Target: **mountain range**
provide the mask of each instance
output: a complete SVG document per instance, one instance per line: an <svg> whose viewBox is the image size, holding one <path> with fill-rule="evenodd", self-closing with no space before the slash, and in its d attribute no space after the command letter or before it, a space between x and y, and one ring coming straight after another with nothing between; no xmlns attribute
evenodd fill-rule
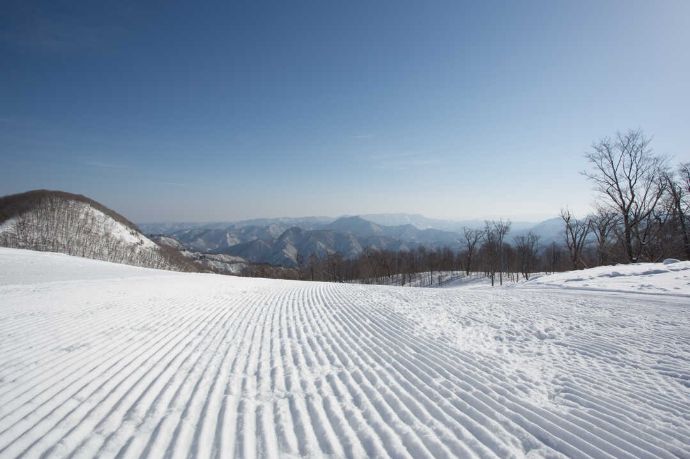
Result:
<svg viewBox="0 0 690 459"><path fill-rule="evenodd" d="M412 214L374 214L336 218L320 217L254 219L236 222L190 223L178 222L135 225L124 217L87 197L58 191L35 190L0 198L0 245L4 246L56 252L134 265L181 270L207 270L226 273L237 273L250 263L268 264L290 268L295 267L313 255L319 257L337 252L346 258L356 257L367 249L400 251L423 247L434 249L446 247L457 251L463 247L462 227L481 228L485 223L476 220L458 221L432 219ZM560 217L537 223L514 223L508 240L531 231L541 237L542 246L561 240L563 227Z"/></svg>
<svg viewBox="0 0 690 459"><path fill-rule="evenodd" d="M144 231L174 239L187 251L231 255L253 263L265 263L293 268L312 255L321 256L337 252L348 258L358 256L364 249L409 250L421 246L432 248L448 247L455 250L462 248L463 227L482 228L485 222L476 220L458 221L430 219L420 215L408 214L372 214L360 216L348 216L337 218L319 217L259 219L228 223L185 224L181 223L159 223L139 224ZM518 222L512 224L512 236L516 237L531 231L540 236L542 245L561 240L562 224L560 217L537 223Z"/></svg>

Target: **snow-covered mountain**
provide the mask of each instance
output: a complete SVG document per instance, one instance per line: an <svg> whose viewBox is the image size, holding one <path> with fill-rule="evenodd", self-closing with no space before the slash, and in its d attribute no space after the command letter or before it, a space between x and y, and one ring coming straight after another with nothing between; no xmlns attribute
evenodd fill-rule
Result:
<svg viewBox="0 0 690 459"><path fill-rule="evenodd" d="M63 253L88 258L147 267L191 271L196 270L196 265L183 257L172 247L159 245L141 233L135 225L122 216L91 199L84 196L59 191L36 190L0 198L0 246Z"/></svg>
<svg viewBox="0 0 690 459"><path fill-rule="evenodd" d="M187 249L197 251L204 252L219 251L240 244L257 240L272 240L278 237L291 226L283 224L274 223L264 226L256 226L252 225L239 227L232 225L222 228L192 228L180 230L169 234L184 245Z"/></svg>
<svg viewBox="0 0 690 459"><path fill-rule="evenodd" d="M554 242L557 244L563 244L564 240L564 222L560 217L556 217L541 222L526 228L513 227L509 235L509 240L519 236L526 235L529 231L540 237L540 243L543 247Z"/></svg>
<svg viewBox="0 0 690 459"><path fill-rule="evenodd" d="M383 227L407 226L411 225L420 230L431 229L452 232L462 232L464 227L475 228L484 228L484 220L479 219L459 220L447 220L430 218L417 214L393 213L380 214L347 215L336 218L319 216L292 218L283 217L277 218L261 218L231 222L209 222L205 223L183 222L139 223L139 228L147 234L164 234L168 235L186 230L197 229L210 229L230 231L245 227L264 227L273 225L284 228L297 227L309 230L326 228L338 220L346 220L350 218L359 218ZM512 223L512 230L517 231L528 230L539 223L533 222L525 222L519 221Z"/></svg>
<svg viewBox="0 0 690 459"><path fill-rule="evenodd" d="M287 217L271 218L261 218L236 221L214 222L198 223L200 222L159 222L139 223L138 226L145 234L163 234L168 235L182 232L186 230L215 230L236 231L248 227L264 227L273 226L283 228L281 232L288 228L295 226L306 229L312 229L319 228L335 220L335 218L314 216L316 217L305 217L291 218Z"/></svg>
<svg viewBox="0 0 690 459"><path fill-rule="evenodd" d="M312 255L322 256L326 254L338 252L346 258L356 257L366 248L386 250L409 250L421 246L432 248L448 247L455 250L463 247L463 228L484 228L484 220L445 220L428 218L417 214L368 214L360 216L346 216L335 219L320 217L254 219L232 223L206 223L202 224L174 223L144 224L143 227L150 230L155 229L179 242L185 250L209 254L228 254L242 258L251 263L265 263L288 267L297 266L301 260L306 260ZM563 241L563 222L557 217L537 223L523 222L512 222L508 237L509 241L530 231L539 236L541 248L554 242L560 245Z"/></svg>
<svg viewBox="0 0 690 459"><path fill-rule="evenodd" d="M462 232L464 227L473 228L484 228L485 221L481 219L453 220L429 218L419 214L393 213L385 213L383 214L369 214L361 215L361 217L367 220L383 226L395 226L412 225L419 229L432 229L455 232ZM536 225L534 222L529 222L517 221L512 223L512 227L515 231L528 229Z"/></svg>
<svg viewBox="0 0 690 459"><path fill-rule="evenodd" d="M350 233L360 237L366 237L381 236L385 235L385 230L380 226L368 220L366 220L358 216L351 216L349 217L342 217L327 225L325 229L346 233Z"/></svg>
<svg viewBox="0 0 690 459"><path fill-rule="evenodd" d="M215 254L192 251L187 250L179 241L171 237L162 235L152 235L149 237L159 245L172 248L180 253L205 271L222 274L240 274L248 264L246 260L240 257L224 254Z"/></svg>
<svg viewBox="0 0 690 459"><path fill-rule="evenodd" d="M263 263L291 267L298 265L300 260L306 260L312 255L320 256L337 252L347 258L355 257L367 248L387 250L405 250L423 246L430 248L449 247L453 249L461 249L463 237L461 233L463 226L481 228L485 223L477 221L454 222L430 219L418 215L398 214L380 214L369 216L348 216L329 221L324 217L309 217L297 219L259 219L229 224L223 227L218 224L206 224L191 228L178 229L165 234L179 242L187 251L228 254L241 257L252 263ZM511 236L525 234L531 230L540 236L543 245L561 241L562 223L558 217L538 224L513 222ZM380 221L403 224L385 225L369 219ZM445 230L438 227L457 227L459 231ZM148 228L165 229L162 224ZM179 224L170 224L173 229Z"/></svg>
<svg viewBox="0 0 690 459"><path fill-rule="evenodd" d="M391 227L378 225L359 217L343 217L318 229L309 230L297 227L291 227L275 238L267 237L257 237L239 244L217 249L213 252L239 256L249 261L291 267L297 266L300 260L306 260L313 255L320 257L337 252L346 258L356 257L366 248L385 250L399 250L415 248L419 246L436 247L448 246L454 248L459 248L460 235L456 233L430 229L421 230L411 225L395 226Z"/></svg>

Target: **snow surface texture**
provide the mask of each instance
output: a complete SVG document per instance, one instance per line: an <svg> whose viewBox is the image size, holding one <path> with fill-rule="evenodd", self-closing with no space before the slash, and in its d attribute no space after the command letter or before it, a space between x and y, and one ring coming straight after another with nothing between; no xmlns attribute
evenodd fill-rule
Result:
<svg viewBox="0 0 690 459"><path fill-rule="evenodd" d="M690 457L690 317L687 298L667 295L618 294L548 288L462 289L424 289L268 280L157 271L59 255L0 248L0 457L70 456L79 457L211 457L299 456L370 457Z"/></svg>
<svg viewBox="0 0 690 459"><path fill-rule="evenodd" d="M625 265L605 266L583 270L560 273L539 277L529 281L524 285L531 286L555 286L563 288L589 289L594 290L636 292L644 293L663 294L690 295L690 261L682 261L668 260L668 263L642 263Z"/></svg>

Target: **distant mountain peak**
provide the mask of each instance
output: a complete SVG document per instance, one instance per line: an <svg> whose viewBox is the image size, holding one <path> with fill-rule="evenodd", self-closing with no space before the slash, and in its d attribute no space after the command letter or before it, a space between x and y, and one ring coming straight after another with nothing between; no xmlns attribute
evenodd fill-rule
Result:
<svg viewBox="0 0 690 459"><path fill-rule="evenodd" d="M377 224L358 216L348 216L346 217L341 217L328 225L326 225L327 228L343 232L347 232L362 236L378 235L383 233L383 229Z"/></svg>

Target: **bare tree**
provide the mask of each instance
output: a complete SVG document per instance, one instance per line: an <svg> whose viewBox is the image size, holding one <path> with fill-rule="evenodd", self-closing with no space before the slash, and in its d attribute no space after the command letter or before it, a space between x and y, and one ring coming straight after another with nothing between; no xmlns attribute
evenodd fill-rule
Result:
<svg viewBox="0 0 690 459"><path fill-rule="evenodd" d="M499 268L499 249L498 236L494 227L488 221L485 222L485 226L482 245L480 249L480 253L484 271L486 276L490 278L491 284L494 287L496 274Z"/></svg>
<svg viewBox="0 0 690 459"><path fill-rule="evenodd" d="M639 226L654 210L665 190L665 184L662 178L664 158L654 155L650 145L651 139L645 137L641 130L631 130L623 134L618 133L615 139L605 138L594 144L591 152L586 155L591 165L591 170L583 172L595 185L597 191L608 200L608 204L620 215L623 228L623 241L628 261L636 261L639 257L644 240L639 231Z"/></svg>
<svg viewBox="0 0 690 459"><path fill-rule="evenodd" d="M539 236L538 236L530 231L525 236L519 236L515 238L515 244L517 267L519 271L523 276L525 280L529 280L529 274L535 272L539 248Z"/></svg>
<svg viewBox="0 0 690 459"><path fill-rule="evenodd" d="M593 234L596 239L597 244L596 248L597 254L597 261L598 265L605 265L608 261L608 256L610 248L610 240L613 232L618 221L618 214L606 208L599 206L594 214L589 217L589 231Z"/></svg>
<svg viewBox="0 0 690 459"><path fill-rule="evenodd" d="M465 255L465 271L467 276L469 276L471 272L473 259L477 249L477 244L482 240L484 233L482 230L464 227L463 232L465 241L464 245L466 250Z"/></svg>
<svg viewBox="0 0 690 459"><path fill-rule="evenodd" d="M505 237L510 230L511 224L510 220L503 221L502 219L497 221L492 221L491 223L496 234L498 246L499 268L499 284L502 285L503 281L503 273L505 270L506 265L505 262L505 252L504 243Z"/></svg>
<svg viewBox="0 0 690 459"><path fill-rule="evenodd" d="M318 261L318 259L315 254L312 253L309 257L308 259L308 263L307 267L310 279L310 280L314 281L315 280Z"/></svg>
<svg viewBox="0 0 690 459"><path fill-rule="evenodd" d="M543 255L544 261L543 261L545 268L548 272L553 273L561 269L563 256L563 252L560 245L555 243L557 242L553 241Z"/></svg>
<svg viewBox="0 0 690 459"><path fill-rule="evenodd" d="M511 222L509 221L497 220L499 221L485 221L485 228L483 234L482 254L485 262L485 270L490 279L493 287L496 275L498 273L500 286L503 281L503 273L506 266L504 241L506 236L510 230Z"/></svg>
<svg viewBox="0 0 690 459"><path fill-rule="evenodd" d="M680 236L682 240L684 253L686 259L690 260L690 240L688 219L688 215L690 211L690 163L680 164L677 177L671 173L664 174L671 205L671 212L673 213L678 225Z"/></svg>
<svg viewBox="0 0 690 459"><path fill-rule="evenodd" d="M561 217L565 224L565 242L569 252L573 268L574 269L578 269L586 267L582 257L582 253L585 246L586 241L590 226L587 221L578 220L574 218L569 210L565 209L561 211Z"/></svg>

